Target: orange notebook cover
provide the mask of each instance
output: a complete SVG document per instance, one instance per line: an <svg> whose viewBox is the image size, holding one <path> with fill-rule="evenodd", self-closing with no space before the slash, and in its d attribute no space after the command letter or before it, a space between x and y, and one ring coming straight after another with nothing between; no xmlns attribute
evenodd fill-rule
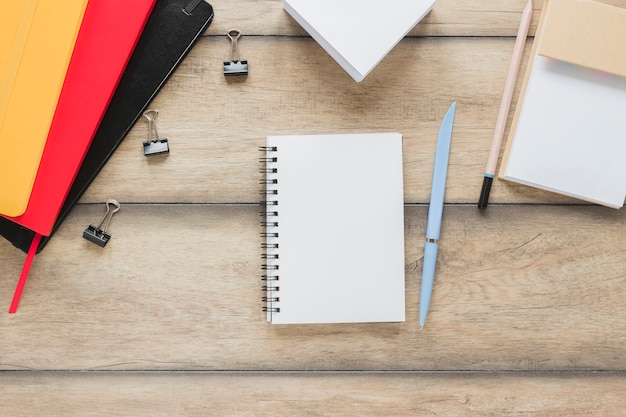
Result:
<svg viewBox="0 0 626 417"><path fill-rule="evenodd" d="M20 216L6 218L42 235L49 235L75 177L137 42L156 0L90 0L86 10L54 116L26 211Z"/></svg>
<svg viewBox="0 0 626 417"><path fill-rule="evenodd" d="M4 54L0 61L0 143L0 214L15 216L20 215L25 211L56 106L86 6L88 0L23 0L8 2L10 12L0 14L0 34L1 42L0 53Z"/></svg>

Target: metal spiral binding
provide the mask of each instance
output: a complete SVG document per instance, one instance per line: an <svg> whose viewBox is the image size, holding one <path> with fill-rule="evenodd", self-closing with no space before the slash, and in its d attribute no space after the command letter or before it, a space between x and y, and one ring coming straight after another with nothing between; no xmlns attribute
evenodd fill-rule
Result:
<svg viewBox="0 0 626 417"><path fill-rule="evenodd" d="M265 295L261 298L265 305L262 310L269 314L280 312L280 308L277 304L280 302L278 280L279 282L279 252L278 254L279 245L278 241L279 235L278 229L279 225L278 221L271 219L278 216L278 180L277 176L278 172L276 165L278 158L275 153L278 148L269 146L263 146L258 149L265 154L263 157L259 158L259 162L264 165L260 169L260 173L265 176L259 181L262 187L260 193L264 200L260 202L260 215L264 218L260 223L263 230L260 235L266 240L260 244L262 251L261 258L265 261L262 265L263 274L261 278L264 283L262 290Z"/></svg>

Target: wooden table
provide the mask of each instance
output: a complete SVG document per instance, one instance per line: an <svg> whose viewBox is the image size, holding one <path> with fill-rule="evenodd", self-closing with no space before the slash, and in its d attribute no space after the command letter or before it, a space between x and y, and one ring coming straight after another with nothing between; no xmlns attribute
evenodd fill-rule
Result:
<svg viewBox="0 0 626 417"><path fill-rule="evenodd" d="M358 85L283 11L280 0L214 1L215 20L150 107L159 110L159 132L170 139L171 155L158 159L144 158L141 143L147 134L147 123L137 124L44 251L36 257L18 314L0 314L0 416L208 416L267 416L564 415L626 415L626 263L625 212L594 206L496 180L489 209L483 214L475 207L524 0L439 0L432 12ZM268 324L261 309L258 147L268 134L345 132L400 131L404 136L407 322L394 324L279 326ZM418 307L424 233L437 130L447 108L454 100L457 104L437 276L427 326L419 332ZM0 240L0 301L7 309L25 254ZM83 228L101 218L107 198L117 198L123 205L111 222L112 241L103 249L81 238ZM251 63L248 79L224 78L221 64L231 51L226 32L233 27L242 29L241 54ZM536 0L531 36L535 30L543 2ZM626 8L626 0L606 0L611 4ZM528 40L523 63L525 67L532 39Z"/></svg>

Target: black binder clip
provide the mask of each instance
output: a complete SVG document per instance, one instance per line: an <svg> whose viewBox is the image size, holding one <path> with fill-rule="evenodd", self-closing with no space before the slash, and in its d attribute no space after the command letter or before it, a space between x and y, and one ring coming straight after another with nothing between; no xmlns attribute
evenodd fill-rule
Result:
<svg viewBox="0 0 626 417"><path fill-rule="evenodd" d="M238 43L237 45L238 40L241 36L241 31L238 29L232 29L227 32L227 36L231 39L231 61L224 61L224 76L237 75L248 75L248 64L247 60L241 60L239 56Z"/></svg>
<svg viewBox="0 0 626 417"><path fill-rule="evenodd" d="M113 199L109 199L106 203L107 210L101 222L96 226L90 224L87 229L84 230L82 237L104 248L111 238L111 235L107 231L109 225L113 214L120 210L120 203ZM112 205L114 208L110 209ZM102 227L104 223L104 229Z"/></svg>
<svg viewBox="0 0 626 417"><path fill-rule="evenodd" d="M148 121L148 137L147 141L143 142L144 152L144 156L150 156L160 154L169 153L168 139L166 138L161 139L159 136L155 121L157 118L159 113L158 110L148 110L143 113L143 115ZM156 139L153 139L153 130L156 137Z"/></svg>

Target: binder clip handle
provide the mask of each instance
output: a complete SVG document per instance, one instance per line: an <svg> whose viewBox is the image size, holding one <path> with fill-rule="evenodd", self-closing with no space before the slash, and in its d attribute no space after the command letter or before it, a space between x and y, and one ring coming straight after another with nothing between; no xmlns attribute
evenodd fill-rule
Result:
<svg viewBox="0 0 626 417"><path fill-rule="evenodd" d="M241 36L241 31L238 29L230 29L227 33L228 38L231 40L231 61L235 61L235 62L240 60L240 56L238 46L238 41Z"/></svg>
<svg viewBox="0 0 626 417"><path fill-rule="evenodd" d="M231 29L227 32L227 36L231 41L231 52L230 61L224 61L224 75L248 75L248 65L247 60L241 60L238 45L238 41L241 36L241 31L238 29Z"/></svg>
<svg viewBox="0 0 626 417"><path fill-rule="evenodd" d="M111 237L107 230L113 215L120 210L120 203L113 199L109 199L106 203L106 210L105 214L100 222L97 226L90 224L87 229L83 232L83 238L84 238L102 247L106 246Z"/></svg>
<svg viewBox="0 0 626 417"><path fill-rule="evenodd" d="M168 139L164 138L160 138L156 124L156 120L158 117L159 111L150 109L143 112L143 117L147 119L148 123L148 136L147 141L143 142L144 151L144 155L148 156L165 153L169 153Z"/></svg>
<svg viewBox="0 0 626 417"><path fill-rule="evenodd" d="M97 227L98 228L106 232L111 221L112 215L119 211L121 206L119 202L113 199L109 199L106 203L106 211L101 221ZM115 208L111 209L111 207L112 206ZM101 227L104 225L104 228Z"/></svg>
<svg viewBox="0 0 626 417"><path fill-rule="evenodd" d="M156 120L158 117L160 111L150 109L143 112L143 116L147 119L148 123L148 142L153 142L153 131L158 141L160 139L158 131L156 125Z"/></svg>

